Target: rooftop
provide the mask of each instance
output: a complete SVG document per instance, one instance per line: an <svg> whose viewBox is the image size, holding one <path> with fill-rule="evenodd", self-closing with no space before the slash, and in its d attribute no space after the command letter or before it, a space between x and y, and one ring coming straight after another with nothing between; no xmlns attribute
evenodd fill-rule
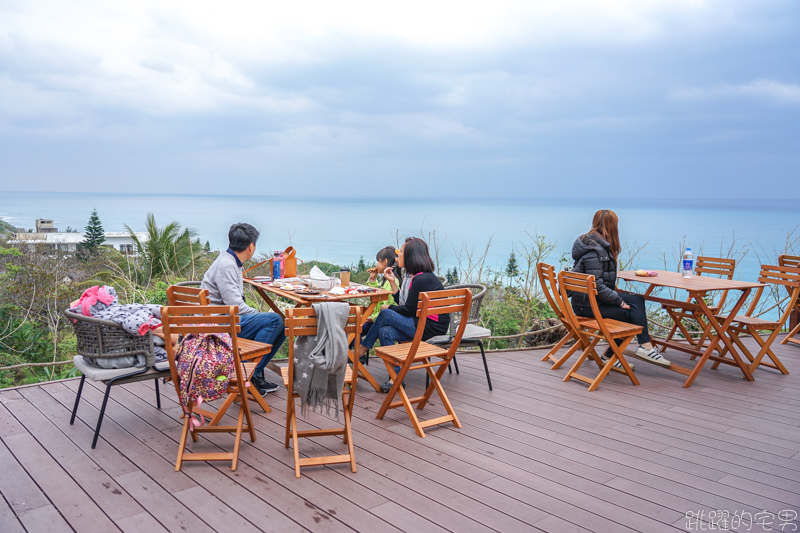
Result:
<svg viewBox="0 0 800 533"><path fill-rule="evenodd" d="M461 374L445 375L442 381L464 426L429 428L425 440L416 436L403 410L392 410L383 421L374 419L383 396L359 384L353 425L358 473L352 474L347 465L304 469L302 479L294 478L291 450L283 448L286 400L284 388L266 398L274 410L269 415L254 409L257 441L243 440L239 469L231 473L229 463L186 463L180 473L173 472L181 425L173 387L161 386L163 410L156 410L152 381L114 388L97 448L89 449L102 392L87 381L75 426L68 425L78 383L76 379L0 391L0 528L4 531L160 531L423 531L428 532L503 531L687 531L686 512L726 510L731 514L773 512L772 529L780 530L779 511L800 509L800 348L776 344L776 352L792 374L784 376L770 370L757 369L755 382L746 382L735 368L705 369L690 389L681 388L684 376L637 361L636 372L642 384L635 388L626 377L612 372L592 394L579 382L562 383L567 367L554 371L541 361L542 350L489 354L494 391L489 392L479 357L467 353L457 356ZM193 450L232 449L231 435L203 436ZM302 443L301 452L318 453L319 448L344 449L334 438ZM374 358L369 368L380 381L387 373ZM424 376L407 379L409 390L422 388ZM312 415L307 422L315 426L325 419ZM685 355L666 352L671 359L686 360ZM433 415L442 409L438 402L428 408Z"/></svg>

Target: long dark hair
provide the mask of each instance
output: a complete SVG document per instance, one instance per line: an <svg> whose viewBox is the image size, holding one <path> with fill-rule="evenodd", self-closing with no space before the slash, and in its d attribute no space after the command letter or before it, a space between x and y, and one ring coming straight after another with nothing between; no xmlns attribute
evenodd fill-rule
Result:
<svg viewBox="0 0 800 533"><path fill-rule="evenodd" d="M605 209L596 211L593 217L590 233L594 233L599 235L609 243L609 248L610 254L616 261L621 250L618 228L618 217L614 211Z"/></svg>
<svg viewBox="0 0 800 533"><path fill-rule="evenodd" d="M424 240L414 237L410 237L406 239L403 250L404 256L404 267L407 273L414 275L425 272L432 272L436 269L429 252L428 246Z"/></svg>
<svg viewBox="0 0 800 533"><path fill-rule="evenodd" d="M393 269L396 280L401 280L401 269L397 263L397 259L396 248L393 246L387 246L379 251L376 255L376 260L379 261L387 260L388 262L387 267Z"/></svg>

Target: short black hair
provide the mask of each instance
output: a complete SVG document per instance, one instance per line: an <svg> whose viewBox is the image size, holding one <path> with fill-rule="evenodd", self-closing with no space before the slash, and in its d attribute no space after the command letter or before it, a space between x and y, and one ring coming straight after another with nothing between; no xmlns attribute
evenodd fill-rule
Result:
<svg viewBox="0 0 800 533"><path fill-rule="evenodd" d="M414 275L425 272L432 272L436 269L429 252L428 244L423 240L415 237L410 237L405 240L403 251L404 255L404 267L407 273Z"/></svg>
<svg viewBox="0 0 800 533"><path fill-rule="evenodd" d="M260 235L257 229L248 223L236 223L231 226L228 234L229 240L229 248L235 252L243 252L252 244L256 243Z"/></svg>

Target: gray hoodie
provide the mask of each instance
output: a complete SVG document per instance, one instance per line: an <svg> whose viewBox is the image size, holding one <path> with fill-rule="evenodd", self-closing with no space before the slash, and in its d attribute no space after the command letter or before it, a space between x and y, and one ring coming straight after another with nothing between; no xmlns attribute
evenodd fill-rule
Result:
<svg viewBox="0 0 800 533"><path fill-rule="evenodd" d="M242 267L238 266L236 259L229 252L221 252L203 277L201 288L209 290L209 299L212 305L235 305L239 307L239 314L243 315L258 312L246 304L243 293L243 282Z"/></svg>

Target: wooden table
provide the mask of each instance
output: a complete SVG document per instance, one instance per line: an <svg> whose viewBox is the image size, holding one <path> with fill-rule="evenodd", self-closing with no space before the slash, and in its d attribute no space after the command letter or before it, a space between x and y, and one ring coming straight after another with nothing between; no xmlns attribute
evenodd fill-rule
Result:
<svg viewBox="0 0 800 533"><path fill-rule="evenodd" d="M704 338L710 338L709 344L695 347L691 345L652 339L653 344L700 356L694 368L690 369L673 364L669 367L663 367L688 376L682 387L687 388L691 385L708 359L734 366L738 366L747 380L754 381L752 374L737 352L731 339L726 333L734 318L753 289L764 286L762 284L700 276L685 278L679 273L658 270L658 276L652 277L636 276L633 271L619 271L617 277L625 281L646 283L650 285L643 296L647 300L669 305L677 304L690 310L695 310L705 315L707 321L704 325ZM735 290L741 291L741 295L723 323L719 322L704 299L708 291ZM686 290L694 301L694 304L651 296L652 291L657 287L665 287ZM712 355L721 340L732 354L733 360Z"/></svg>
<svg viewBox="0 0 800 533"><path fill-rule="evenodd" d="M359 294L331 295L322 291L324 294L328 294L328 298L323 299L313 298L306 298L291 291L284 291L260 282L257 282L250 278L244 278L244 283L254 288L258 294L262 297L272 310L285 318L284 314L272 299L272 295L281 297L294 302L297 307L308 307L315 303L327 302L346 301L361 298L367 298L371 301L362 314L364 318L370 317L379 303L388 300L393 295L389 290L375 288L375 292ZM359 374L372 385L376 392L380 392L380 386L377 381L359 361L356 353L355 361L351 359L354 367L358 369ZM351 282L350 286L362 286ZM347 341L353 341L352 335Z"/></svg>

